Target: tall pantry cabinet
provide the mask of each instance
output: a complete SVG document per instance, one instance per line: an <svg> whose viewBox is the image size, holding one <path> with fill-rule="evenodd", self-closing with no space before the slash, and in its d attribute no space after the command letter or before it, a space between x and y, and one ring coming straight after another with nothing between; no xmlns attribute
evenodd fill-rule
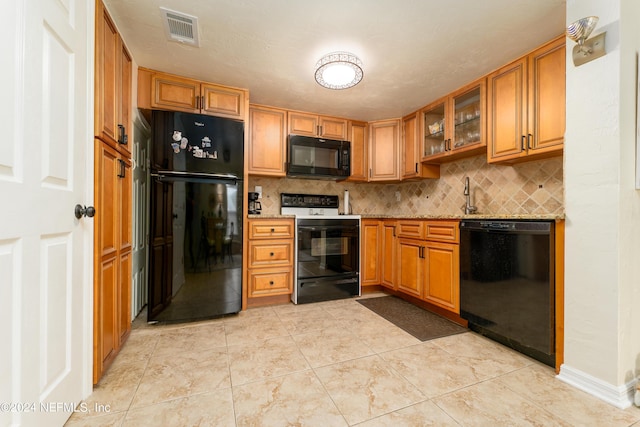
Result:
<svg viewBox="0 0 640 427"><path fill-rule="evenodd" d="M94 201L96 210L94 228L94 341L93 382L97 383L103 374L110 365L129 335L131 322L132 191L131 155L128 143L128 135L131 129L131 102L132 60L113 22L101 1L96 0L95 75Z"/></svg>

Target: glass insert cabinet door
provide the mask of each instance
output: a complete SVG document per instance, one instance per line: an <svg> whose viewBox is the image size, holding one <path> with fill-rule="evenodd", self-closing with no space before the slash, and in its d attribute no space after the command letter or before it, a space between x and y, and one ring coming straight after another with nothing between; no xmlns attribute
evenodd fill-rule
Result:
<svg viewBox="0 0 640 427"><path fill-rule="evenodd" d="M471 144L476 144L481 142L481 105L480 86L474 89L452 98L453 102L454 124L453 149L465 146Z"/></svg>
<svg viewBox="0 0 640 427"><path fill-rule="evenodd" d="M446 144L448 136L446 130L446 118L447 102L445 101L435 104L423 112L424 134L425 132L422 157L427 157L443 153L447 150L447 144Z"/></svg>
<svg viewBox="0 0 640 427"><path fill-rule="evenodd" d="M481 80L473 83L425 107L422 111L423 128L424 136L422 154L422 160L444 161L445 157L449 159L454 159L466 155L474 155L480 153L485 142L485 86L485 82Z"/></svg>

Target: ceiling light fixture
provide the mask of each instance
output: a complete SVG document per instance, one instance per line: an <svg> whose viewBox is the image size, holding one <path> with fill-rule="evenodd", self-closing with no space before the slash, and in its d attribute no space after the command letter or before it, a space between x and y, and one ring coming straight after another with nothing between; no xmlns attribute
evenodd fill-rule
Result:
<svg viewBox="0 0 640 427"><path fill-rule="evenodd" d="M597 16L589 16L576 21L568 26L566 30L567 37L577 43L572 52L574 65L579 66L594 59L601 57L605 54L605 32L586 40L594 29L599 19Z"/></svg>
<svg viewBox="0 0 640 427"><path fill-rule="evenodd" d="M350 88L358 84L362 80L363 76L362 63L358 57L348 52L333 52L322 57L316 64L315 79L319 85L329 89L339 90Z"/></svg>

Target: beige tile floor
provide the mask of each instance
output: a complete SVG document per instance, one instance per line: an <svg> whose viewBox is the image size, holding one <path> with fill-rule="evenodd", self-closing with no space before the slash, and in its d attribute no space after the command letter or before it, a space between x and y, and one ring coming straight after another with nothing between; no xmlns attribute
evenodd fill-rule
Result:
<svg viewBox="0 0 640 427"><path fill-rule="evenodd" d="M182 325L146 326L136 327L118 357L86 402L88 408L108 407L110 412L75 413L66 426L367 426L640 426L640 409L635 407L619 410L556 379L552 369L472 332L421 342L351 299L296 306L288 305L251 309L232 317Z"/></svg>

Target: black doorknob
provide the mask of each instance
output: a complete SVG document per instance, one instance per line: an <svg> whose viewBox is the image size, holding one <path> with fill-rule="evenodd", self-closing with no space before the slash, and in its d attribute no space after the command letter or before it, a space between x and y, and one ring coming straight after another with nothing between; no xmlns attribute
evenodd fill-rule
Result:
<svg viewBox="0 0 640 427"><path fill-rule="evenodd" d="M79 219L83 217L83 216L92 217L95 215L95 208L91 206L88 207L77 204L75 207L74 214L75 212L75 217Z"/></svg>

